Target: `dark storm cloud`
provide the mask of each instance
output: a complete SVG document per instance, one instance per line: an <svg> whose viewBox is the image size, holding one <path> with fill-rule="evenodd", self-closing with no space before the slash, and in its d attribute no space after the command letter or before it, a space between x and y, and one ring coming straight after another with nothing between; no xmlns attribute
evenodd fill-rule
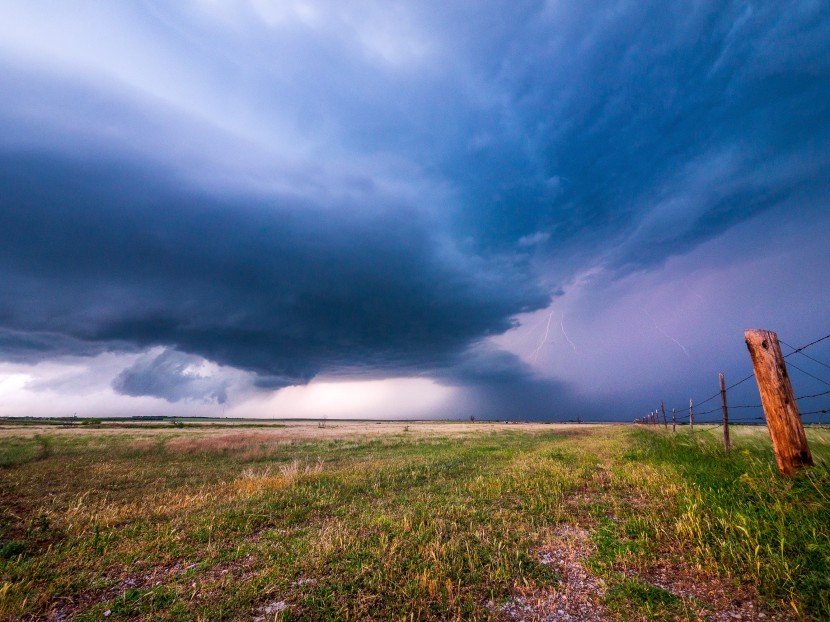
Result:
<svg viewBox="0 0 830 622"><path fill-rule="evenodd" d="M0 230L0 322L18 332L52 332L78 343L169 345L223 364L257 372L270 387L307 381L321 371L395 375L443 365L476 338L505 331L515 313L544 306L548 300L518 263L496 257L488 259L459 253L420 216L405 206L371 205L384 197L367 195L362 204L318 206L289 198L220 200L174 187L162 177L122 164L85 163L70 164L45 157L5 156L0 167L0 189L6 226ZM53 352L28 347L32 357L61 353L62 341L55 341ZM133 391L129 374L118 387Z"/></svg>
<svg viewBox="0 0 830 622"><path fill-rule="evenodd" d="M320 2L314 21L291 20L294 8L255 9L241 2L234 15L211 21L182 8L129 9L123 17L139 34L161 36L171 54L187 66L181 89L191 88L190 98L203 95L190 81L211 71L232 82L201 87L213 98L198 112L209 118L222 108L226 124L253 117L258 123L243 128L268 140L285 140L273 127L290 127L297 135L337 147L333 151L361 157L384 155L415 164L433 185L452 187L459 201L441 208L452 213L452 233L459 239L470 238L480 251L515 249L549 255L572 271L606 251L612 268L642 267L686 251L801 190L815 185L827 190L830 101L830 8L824 2L802 2L792 8L779 3L729 2L613 2L561 3L529 1L470 6L465 3L394 3L384 10L360 2L344 13ZM79 117L95 131L89 116L129 137L132 149L144 142L147 112L125 115L123 101L78 91L52 76L60 88L37 87L17 104L27 111L46 96L62 103L49 122L75 128ZM199 142L192 129L175 116L156 119L153 140L165 145L184 137ZM161 68L135 54L127 73L149 89L161 88L150 77ZM171 39L168 24L176 24L183 36ZM42 132L27 130L30 141L42 138ZM234 159L246 159L239 147L232 149ZM109 90L122 93L124 86L114 81ZM221 41L220 52L206 41ZM327 188L332 179L316 180Z"/></svg>
<svg viewBox="0 0 830 622"><path fill-rule="evenodd" d="M59 333L54 333L34 331L20 331L5 329L0 329L0 352L3 360L15 362L28 362L50 357L57 352L68 356L93 356L112 348L115 344L90 343ZM129 344L118 344L118 350L129 351Z"/></svg>
<svg viewBox="0 0 830 622"><path fill-rule="evenodd" d="M498 61L477 63L502 106L499 115L481 119L479 138L465 158L453 158L455 174L475 210L467 213L483 244L506 245L547 234L547 247L560 259L579 250L573 243L592 245L591 256L608 251L611 268L641 267L685 251L809 186L827 191L828 145L830 141L830 7L825 3L800 3L796 6L753 2L645 3L551 3L517 21L491 24L501 36L485 39L470 34L468 54Z"/></svg>
<svg viewBox="0 0 830 622"><path fill-rule="evenodd" d="M830 6L825 2L546 2L534 1L477 3L313 3L161 5L83 6L79 18L60 23L53 6L31 2L0 15L0 148L0 345L3 357L30 360L65 353L164 346L257 373L256 386L274 388L307 380L319 373L365 377L427 373L449 383L481 387L481 404L568 402L566 387L538 379L511 354L484 349L481 340L507 330L515 314L543 307L578 275L602 266L607 280L660 265L777 206L828 201L830 189ZM151 361L117 386L128 392L153 383L137 379L168 371L176 387L181 373Z"/></svg>

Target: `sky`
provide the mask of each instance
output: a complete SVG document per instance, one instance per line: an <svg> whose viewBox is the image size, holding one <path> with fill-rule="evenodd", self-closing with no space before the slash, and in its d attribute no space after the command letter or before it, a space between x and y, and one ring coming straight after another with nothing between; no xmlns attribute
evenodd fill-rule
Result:
<svg viewBox="0 0 830 622"><path fill-rule="evenodd" d="M742 330L759 327L777 331L788 352L830 333L830 8L827 2L677 1L419 1L205 0L71 3L0 1L0 416L125 416L326 417L633 420L660 405L683 408L716 392L721 370L730 384L752 372ZM829 339L789 358L796 395L830 388ZM729 393L738 405L752 406L760 400L752 379ZM830 398L808 398L801 411L830 408Z"/></svg>

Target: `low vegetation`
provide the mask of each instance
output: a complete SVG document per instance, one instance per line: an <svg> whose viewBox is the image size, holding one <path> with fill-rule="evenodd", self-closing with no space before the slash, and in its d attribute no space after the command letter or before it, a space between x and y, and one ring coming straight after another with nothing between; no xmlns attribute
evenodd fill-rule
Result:
<svg viewBox="0 0 830 622"><path fill-rule="evenodd" d="M657 620L735 619L829 619L830 605L830 432L811 428L807 434L819 466L790 481L777 476L765 428L734 428L732 453L725 457L714 430L666 432L629 426L453 424L351 424L329 421L323 429L312 424L238 429L191 426L50 428L0 429L0 619L288 620L293 619L532 619L580 605L581 619Z"/></svg>

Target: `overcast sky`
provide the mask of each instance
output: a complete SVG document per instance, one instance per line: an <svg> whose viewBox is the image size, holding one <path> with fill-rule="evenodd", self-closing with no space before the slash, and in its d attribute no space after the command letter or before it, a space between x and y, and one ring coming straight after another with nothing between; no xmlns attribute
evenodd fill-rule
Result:
<svg viewBox="0 0 830 622"><path fill-rule="evenodd" d="M130 415L448 417L515 419L634 419L660 403L684 408L716 391L719 370L734 382L752 372L742 330L770 328L794 348L830 333L830 10L828 2L539 2L200 0L177 2L0 2L0 415ZM790 359L797 395L828 388L829 339ZM747 405L759 402L754 380L733 391L735 400ZM801 410L828 407L830 400L812 399Z"/></svg>

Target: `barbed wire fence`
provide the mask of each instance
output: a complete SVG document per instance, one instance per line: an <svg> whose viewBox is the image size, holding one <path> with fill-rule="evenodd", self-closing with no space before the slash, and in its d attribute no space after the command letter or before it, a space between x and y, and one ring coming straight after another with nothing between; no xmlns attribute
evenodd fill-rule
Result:
<svg viewBox="0 0 830 622"><path fill-rule="evenodd" d="M674 432L678 425L687 426L692 430L710 430L723 427L725 449L729 450L728 428L730 424L753 425L767 425L767 418L763 405L746 399L737 404L729 404L729 398L734 396L735 389L755 378L755 372L751 371L729 386L724 386L723 374L721 374L721 389L703 399L690 399L688 405L674 405L668 409L671 414L670 422L664 403L644 416L636 418L634 422L641 425L660 426L667 430L670 424ZM786 361L786 368L798 372L798 384L812 386L810 390L794 398L802 423L807 426L825 428L830 427L830 364L813 349L810 353L804 352L824 342L830 345L830 333L798 347L793 346L781 339L777 341L791 351L783 356ZM810 371L800 365L811 366ZM737 411L738 417L732 416Z"/></svg>

